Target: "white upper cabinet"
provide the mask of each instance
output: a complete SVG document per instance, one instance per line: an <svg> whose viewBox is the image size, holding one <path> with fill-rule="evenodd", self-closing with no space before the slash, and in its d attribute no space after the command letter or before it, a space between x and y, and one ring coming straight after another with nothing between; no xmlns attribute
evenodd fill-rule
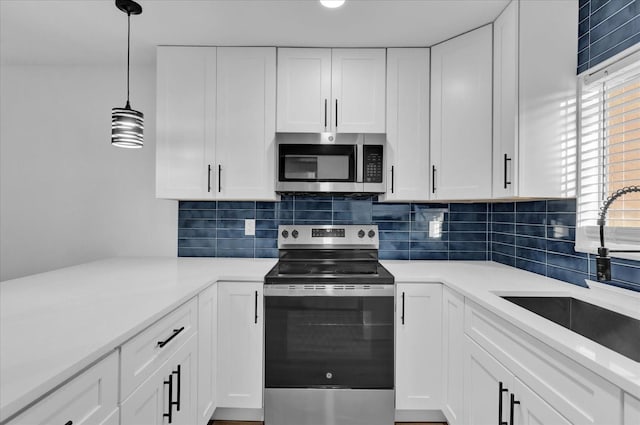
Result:
<svg viewBox="0 0 640 425"><path fill-rule="evenodd" d="M279 48L277 53L278 57L277 94L277 132L307 132L316 133L328 131L330 127L331 89L331 49L311 48Z"/></svg>
<svg viewBox="0 0 640 425"><path fill-rule="evenodd" d="M513 0L494 23L494 151L493 198L526 197L566 197L575 195L575 163L576 133L575 123L576 89L578 1L542 2Z"/></svg>
<svg viewBox="0 0 640 425"><path fill-rule="evenodd" d="M166 47L162 46L157 49L157 107L156 160L156 196L160 198L183 199L214 199L214 194L209 168L214 164L215 150L216 47Z"/></svg>
<svg viewBox="0 0 640 425"><path fill-rule="evenodd" d="M296 132L385 133L385 91L386 53L385 49L329 49L307 48L278 48L277 132Z"/></svg>
<svg viewBox="0 0 640 425"><path fill-rule="evenodd" d="M271 200L276 199L274 165L276 63L275 48L247 48L183 47L158 47L157 132L156 194L160 198L204 200L217 199L242 199Z"/></svg>
<svg viewBox="0 0 640 425"><path fill-rule="evenodd" d="M216 139L216 190L218 199L242 199L271 200L275 199L275 118L276 80L276 49L272 47L249 48L222 47L218 49L217 72Z"/></svg>
<svg viewBox="0 0 640 425"><path fill-rule="evenodd" d="M428 48L389 48L387 52L387 113L386 118L387 144L385 154L387 176L386 177L387 186L383 201L424 201L429 200L429 75L430 54Z"/></svg>
<svg viewBox="0 0 640 425"><path fill-rule="evenodd" d="M385 133L385 95L386 53L385 49L332 49L332 88L333 124L336 132L345 133Z"/></svg>
<svg viewBox="0 0 640 425"><path fill-rule="evenodd" d="M431 51L431 185L432 199L444 200L487 199L491 197L492 169L492 26L488 25L434 46Z"/></svg>

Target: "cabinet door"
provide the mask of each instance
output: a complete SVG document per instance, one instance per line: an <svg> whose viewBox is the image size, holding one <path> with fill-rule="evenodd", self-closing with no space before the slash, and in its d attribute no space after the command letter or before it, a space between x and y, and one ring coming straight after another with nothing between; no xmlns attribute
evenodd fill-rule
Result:
<svg viewBox="0 0 640 425"><path fill-rule="evenodd" d="M517 166L518 118L518 16L519 1L513 0L496 20L493 27L494 33L493 44L494 64L493 87L494 111L493 122L494 128L493 141L494 145L493 154L493 197L497 198L514 196L517 192L515 187L517 183L515 170Z"/></svg>
<svg viewBox="0 0 640 425"><path fill-rule="evenodd" d="M519 402L519 404L512 404L509 400L509 415L511 415L511 409L513 409L513 422L509 421L514 425L544 425L548 424L559 425L571 425L571 423L561 415L527 386L518 379L514 378L512 391L514 400Z"/></svg>
<svg viewBox="0 0 640 425"><path fill-rule="evenodd" d="M331 49L309 48L278 48L277 79L277 132L303 132L316 133L329 131L330 127L331 107Z"/></svg>
<svg viewBox="0 0 640 425"><path fill-rule="evenodd" d="M465 413L465 419L464 423L470 425L490 425L507 423L509 410L509 393L513 379L513 375L488 353L469 338L465 336L464 392Z"/></svg>
<svg viewBox="0 0 640 425"><path fill-rule="evenodd" d="M396 300L396 409L411 410L440 409L441 375L441 328L442 284L397 284Z"/></svg>
<svg viewBox="0 0 640 425"><path fill-rule="evenodd" d="M262 283L256 282L218 282L218 364L217 387L218 406L233 408L262 408L263 370L263 291Z"/></svg>
<svg viewBox="0 0 640 425"><path fill-rule="evenodd" d="M225 47L218 49L217 61L216 154L217 159L215 191L218 199L234 199L271 200L275 199L275 152L274 148L275 130L276 56L275 48L243 48Z"/></svg>
<svg viewBox="0 0 640 425"><path fill-rule="evenodd" d="M623 393L623 425L640 424L640 400L630 395L631 394Z"/></svg>
<svg viewBox="0 0 640 425"><path fill-rule="evenodd" d="M178 425L191 425L195 423L197 387L196 363L198 338L194 335L155 373L151 376L124 401L121 406L121 425L163 425L167 423Z"/></svg>
<svg viewBox="0 0 640 425"><path fill-rule="evenodd" d="M431 123L432 199L485 199L491 197L492 173L492 26L488 25L434 46L431 51L432 70L431 75Z"/></svg>
<svg viewBox="0 0 640 425"><path fill-rule="evenodd" d="M523 197L566 197L575 196L576 126L576 79L577 57L576 52L579 5L577 1L519 1L519 107L518 196Z"/></svg>
<svg viewBox="0 0 640 425"><path fill-rule="evenodd" d="M394 48L387 50L387 145L386 152L387 186L384 200L393 201L425 201L429 199L429 85L429 48Z"/></svg>
<svg viewBox="0 0 640 425"><path fill-rule="evenodd" d="M385 95L386 53L385 49L332 49L332 121L334 131L342 133L385 133Z"/></svg>
<svg viewBox="0 0 640 425"><path fill-rule="evenodd" d="M157 53L156 187L156 196L160 198L189 199L213 199L215 195L210 168L214 166L216 86L216 47L159 47Z"/></svg>
<svg viewBox="0 0 640 425"><path fill-rule="evenodd" d="M112 423L113 413L118 411L118 352L114 352L43 399L9 422L8 425L43 425L72 423L76 425L100 425L104 423Z"/></svg>
<svg viewBox="0 0 640 425"><path fill-rule="evenodd" d="M169 389L170 371L165 367L153 375L148 379L121 404L121 425L136 425L140 424L151 425L162 425L166 424L164 415L169 413Z"/></svg>
<svg viewBox="0 0 640 425"><path fill-rule="evenodd" d="M443 388L442 392L443 400L443 411L450 425L463 425L463 394L464 382L463 378L464 352L464 297L446 287L443 287L443 301L442 322L443 336L442 340Z"/></svg>
<svg viewBox="0 0 640 425"><path fill-rule="evenodd" d="M213 415L216 405L216 373L217 351L217 285L213 284L203 291L198 296L198 391L197 424L202 425L206 425Z"/></svg>

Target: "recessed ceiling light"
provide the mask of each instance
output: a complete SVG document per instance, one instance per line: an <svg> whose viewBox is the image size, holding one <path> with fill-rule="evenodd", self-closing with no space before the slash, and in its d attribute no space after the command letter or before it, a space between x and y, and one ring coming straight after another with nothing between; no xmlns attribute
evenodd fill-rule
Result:
<svg viewBox="0 0 640 425"><path fill-rule="evenodd" d="M320 0L320 2L324 7L331 8L337 8L341 6L345 3L345 0Z"/></svg>

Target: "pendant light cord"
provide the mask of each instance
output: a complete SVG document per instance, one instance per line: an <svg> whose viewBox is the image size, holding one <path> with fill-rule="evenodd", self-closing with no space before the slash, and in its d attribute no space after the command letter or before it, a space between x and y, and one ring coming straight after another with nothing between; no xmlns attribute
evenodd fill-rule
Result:
<svg viewBox="0 0 640 425"><path fill-rule="evenodd" d="M130 104L129 100L130 94L129 84L130 76L130 16L131 16L130 12L127 13L128 19L128 27L127 48L127 99L126 108L128 109L130 108Z"/></svg>

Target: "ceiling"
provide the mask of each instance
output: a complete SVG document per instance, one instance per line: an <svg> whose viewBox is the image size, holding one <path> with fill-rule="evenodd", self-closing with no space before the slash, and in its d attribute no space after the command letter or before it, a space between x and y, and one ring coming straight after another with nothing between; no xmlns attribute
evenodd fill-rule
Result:
<svg viewBox="0 0 640 425"><path fill-rule="evenodd" d="M326 9L316 0L138 0L144 9L141 15L131 17L132 39L132 64L154 64L156 45L296 46L313 46L356 47L429 46L493 21L510 0L347 0L343 7L336 9ZM93 64L122 64L126 55L127 16L117 9L112 0L0 0L0 60L1 64L68 65Z"/></svg>

